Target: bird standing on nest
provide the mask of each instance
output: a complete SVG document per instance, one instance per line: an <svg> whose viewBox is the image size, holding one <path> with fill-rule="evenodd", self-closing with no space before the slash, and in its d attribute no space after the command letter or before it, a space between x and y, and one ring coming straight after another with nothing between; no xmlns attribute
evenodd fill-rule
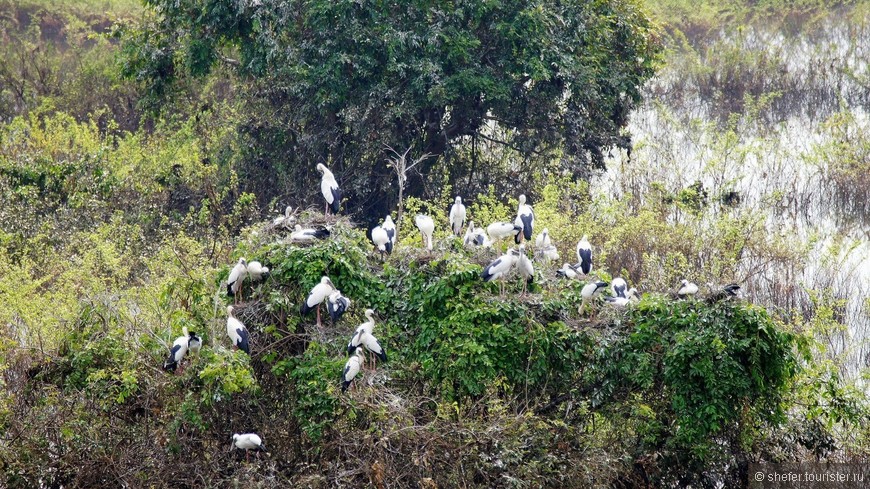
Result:
<svg viewBox="0 0 870 489"><path fill-rule="evenodd" d="M427 250L433 250L433 235L435 226L432 218L426 215L419 214L415 216L415 223L420 232L423 243Z"/></svg>
<svg viewBox="0 0 870 489"><path fill-rule="evenodd" d="M466 218L466 208L462 202L462 198L456 195L454 203L451 207L449 218L451 229L454 235L459 236Z"/></svg>

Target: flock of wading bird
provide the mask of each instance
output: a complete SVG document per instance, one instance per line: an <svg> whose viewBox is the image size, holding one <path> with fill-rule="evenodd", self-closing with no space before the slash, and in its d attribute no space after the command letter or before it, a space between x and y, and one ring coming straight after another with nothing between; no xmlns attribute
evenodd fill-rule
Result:
<svg viewBox="0 0 870 489"><path fill-rule="evenodd" d="M526 243L532 243L535 220L534 211L524 195L520 195L516 218L511 222L493 222L484 229L476 227L472 220L466 228L467 209L458 195L449 211L449 227L454 236L463 236L463 245L468 248L492 247L503 240L513 239L516 246L486 265L481 274L483 281L500 281L500 295L505 296L504 284L515 270L522 280L522 296L527 293L527 285L533 283L535 272L533 261L527 254ZM367 363L366 352L372 353L373 370L377 359L387 361L386 352L373 333L375 310L365 309L366 321L357 327L347 346L348 359L341 374L341 388L344 393ZM323 276L301 304L300 313L304 316L315 310L318 329L322 327L320 305L324 302L334 325L350 307L352 301L340 293L328 276ZM605 297L605 304L622 309L640 300L640 294L621 277L616 277L610 283L594 278L582 287L578 314L584 314L586 308L610 286L611 294ZM255 284L269 276L269 269L258 262L240 258L230 272L227 281L227 293L236 304L242 300L242 286L245 280ZM304 244L327 238L331 235L328 228L304 228L298 224L292 207L287 206L284 214L272 220L272 228L292 229L289 238L290 243ZM593 248L585 234L576 245L577 262L573 264L566 262L555 272L558 276L570 279L584 279L589 277L593 266ZM197 353L202 345L201 339L185 327L182 335L174 341L164 366L165 370L181 372L180 364L188 352ZM326 206L323 213L339 214L342 193L332 172L322 163L315 166L322 175L321 190ZM396 243L397 231L391 216L387 215L381 224L371 229L371 241L383 259L392 252ZM227 306L227 334L234 348L250 354L249 333L244 324L234 316L234 306ZM549 263L559 259L559 254L546 227L534 239L534 259ZM430 216L417 214L414 221L421 234L423 246L432 251L435 222ZM233 434L234 446L246 450L246 460L249 450L266 451L260 436L253 433ZM679 298L696 296L700 287L684 278L672 295ZM735 283L709 294L708 300L718 300L735 296L740 287Z"/></svg>

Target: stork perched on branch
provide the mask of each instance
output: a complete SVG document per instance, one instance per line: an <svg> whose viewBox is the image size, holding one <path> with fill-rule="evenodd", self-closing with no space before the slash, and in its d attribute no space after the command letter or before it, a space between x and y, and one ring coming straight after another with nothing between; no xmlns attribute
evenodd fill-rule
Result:
<svg viewBox="0 0 870 489"><path fill-rule="evenodd" d="M316 308L317 315L317 326L321 328L321 321L320 304L336 290L330 279L326 276L323 276L318 284L314 286L307 297L303 302L300 308L301 315L306 315Z"/></svg>
<svg viewBox="0 0 870 489"><path fill-rule="evenodd" d="M522 193L519 197L518 212L514 224L521 228L521 234L517 234L517 244L523 240L527 241L531 240L533 231L534 217L534 213L532 207L526 203L526 196Z"/></svg>
<svg viewBox="0 0 870 489"><path fill-rule="evenodd" d="M234 316L234 306L227 306L227 333L231 340L234 347L240 349L250 355L249 333L245 325Z"/></svg>
<svg viewBox="0 0 870 489"><path fill-rule="evenodd" d="M501 256L492 262L482 271L481 276L486 282L496 280L500 280L500 295L504 296L504 281L519 259L520 252L516 249L510 249L507 253Z"/></svg>
<svg viewBox="0 0 870 489"><path fill-rule="evenodd" d="M340 204L342 196L342 192L332 172L323 164L317 164L316 169L322 174L321 187L321 191L326 203L324 214L325 214L331 209L334 214L338 214L340 208Z"/></svg>

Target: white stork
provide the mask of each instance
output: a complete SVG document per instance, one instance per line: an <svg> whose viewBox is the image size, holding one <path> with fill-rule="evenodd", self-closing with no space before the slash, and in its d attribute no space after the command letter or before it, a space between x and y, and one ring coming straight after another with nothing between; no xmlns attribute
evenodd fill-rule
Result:
<svg viewBox="0 0 870 489"><path fill-rule="evenodd" d="M181 373L182 368L178 368L186 354L189 348L190 337L186 327L183 327L183 335L176 338L170 350L168 357L164 363L163 368L168 371L175 372Z"/></svg>
<svg viewBox="0 0 870 489"><path fill-rule="evenodd" d="M364 314L368 320L357 327L352 338L348 344L347 350L348 354L352 354L358 347L363 346L383 361L387 361L387 356L377 339L373 334L373 331L375 322L373 316L375 312L371 309L367 309Z"/></svg>
<svg viewBox="0 0 870 489"><path fill-rule="evenodd" d="M392 249L392 244L386 231L379 225L372 229L371 236L372 241L379 251L383 260L384 257L384 253L390 253Z"/></svg>
<svg viewBox="0 0 870 489"><path fill-rule="evenodd" d="M522 193L519 198L517 217L515 218L514 225L520 227L522 232L521 235L517 235L517 239L520 241L524 240L528 241L532 238L534 219L534 215L532 207L526 203L526 196Z"/></svg>
<svg viewBox="0 0 870 489"><path fill-rule="evenodd" d="M259 459L259 451L266 452L266 448L260 437L254 433L247 433L245 434L233 434L233 441L236 448L245 450L246 457L246 461L249 461L249 450L257 450L257 456Z"/></svg>
<svg viewBox="0 0 870 489"><path fill-rule="evenodd" d="M321 187L321 191L327 204L324 213L325 215L330 208L334 214L338 214L340 207L340 202L342 197L342 193L332 172L323 164L318 164L316 167L318 171L322 174Z"/></svg>
<svg viewBox="0 0 870 489"><path fill-rule="evenodd" d="M389 244L387 244L387 252L391 253L395 246L396 240L397 239L396 232L396 228L394 223L390 215L387 215L384 220L381 226L386 232L389 239Z"/></svg>
<svg viewBox="0 0 870 489"><path fill-rule="evenodd" d="M680 297L693 296L698 293L699 289L697 285L685 279L681 280L681 286L677 292L677 295Z"/></svg>
<svg viewBox="0 0 870 489"><path fill-rule="evenodd" d="M250 261L247 266L247 272L249 279L253 282L257 282L262 280L269 276L270 271L268 267L264 267L259 261Z"/></svg>
<svg viewBox="0 0 870 489"><path fill-rule="evenodd" d="M535 244L535 248L538 249L550 246L552 245L550 236L547 228L544 228L540 234L536 237Z"/></svg>
<svg viewBox="0 0 870 489"><path fill-rule="evenodd" d="M626 298L627 284L625 280L619 277L613 279L611 287L612 291L614 297Z"/></svg>
<svg viewBox="0 0 870 489"><path fill-rule="evenodd" d="M230 271L227 281L227 295L234 298L234 303L237 303L241 295L241 290L244 279L247 274L247 260L243 257L238 260L236 265Z"/></svg>
<svg viewBox="0 0 870 489"><path fill-rule="evenodd" d="M415 224L420 231L423 244L428 250L432 250L433 246L433 235L435 227L433 219L427 215L417 214L415 217Z"/></svg>
<svg viewBox="0 0 870 489"><path fill-rule="evenodd" d="M525 245L519 245L519 253L518 260L516 265L520 275L523 280L523 289L521 295L525 295L527 290L527 286L532 284L534 280L534 267L531 261L526 254L525 249Z"/></svg>
<svg viewBox="0 0 870 489"><path fill-rule="evenodd" d="M581 290L581 303L578 309L578 314L582 314L585 307L591 300L599 295L603 289L607 287L608 283L598 280L600 281L591 282L585 285Z"/></svg>
<svg viewBox="0 0 870 489"><path fill-rule="evenodd" d="M449 214L449 219L451 228L454 235L459 236L466 218L466 208L464 205L460 196L456 196L454 203L451 208Z"/></svg>
<svg viewBox="0 0 870 489"><path fill-rule="evenodd" d="M227 333L232 342L234 347L240 349L250 355L249 332L242 322L237 319L234 315L234 306L227 306Z"/></svg>
<svg viewBox="0 0 870 489"><path fill-rule="evenodd" d="M386 353L375 336L370 333L368 333L361 336L361 340L362 344L367 350L371 352L379 359L383 362L387 362L387 357ZM376 369L376 360L373 360L373 365L372 370Z"/></svg>
<svg viewBox="0 0 870 489"><path fill-rule="evenodd" d="M330 294L327 299L327 309L330 315L333 326L338 321L351 305L351 301L347 297L343 296L339 290L336 290Z"/></svg>
<svg viewBox="0 0 870 489"><path fill-rule="evenodd" d="M573 266L568 263L564 263L562 267L556 271L556 275L570 279L576 279L579 275L577 271Z"/></svg>
<svg viewBox="0 0 870 489"><path fill-rule="evenodd" d="M496 280L500 280L500 295L504 296L504 281L511 270L516 264L519 258L519 251L515 249L510 249L509 251L492 262L483 269L481 276L486 282Z"/></svg>
<svg viewBox="0 0 870 489"><path fill-rule="evenodd" d="M578 262L575 268L580 270L584 276L590 274L592 267L592 247L585 234L578 243L576 249L576 251Z"/></svg>
<svg viewBox="0 0 870 489"><path fill-rule="evenodd" d="M292 242L305 243L309 243L319 239L324 239L330 235L330 230L323 228L318 229L310 228L303 228L298 223L289 237Z"/></svg>
<svg viewBox="0 0 870 489"><path fill-rule="evenodd" d="M536 257L542 257L546 263L548 263L559 259L559 255L558 250L555 245L549 244L545 246L537 248Z"/></svg>
<svg viewBox="0 0 870 489"><path fill-rule="evenodd" d="M323 276L318 284L314 286L307 297L303 302L300 309L301 316L307 315L311 310L316 309L317 317L317 326L321 328L321 317L319 305L336 290L331 281L327 276Z"/></svg>
<svg viewBox="0 0 870 489"><path fill-rule="evenodd" d="M517 244L520 240L519 236L522 231L522 227L521 227L509 222L494 222L488 226L486 230L493 242L496 242L508 237L513 236Z"/></svg>
<svg viewBox="0 0 870 489"><path fill-rule="evenodd" d="M463 243L465 247L488 246L491 244L484 230L476 228L473 221L471 221L465 233Z"/></svg>
<svg viewBox="0 0 870 489"><path fill-rule="evenodd" d="M355 349L355 354L348 359L342 373L342 385L341 387L342 393L346 392L348 387L359 372L361 367L364 362L364 355L362 346Z"/></svg>
<svg viewBox="0 0 870 489"><path fill-rule="evenodd" d="M273 227L287 227L291 226L295 224L296 218L293 214L293 210L291 206L288 205L285 209L284 214L278 217L273 220Z"/></svg>
<svg viewBox="0 0 870 489"><path fill-rule="evenodd" d="M372 334L375 323L373 316L375 311L371 309L366 309L365 316L368 320L365 322L359 325L355 331L353 336L348 344L347 351L347 355L352 355L356 350L356 348L362 345L362 336L368 334Z"/></svg>

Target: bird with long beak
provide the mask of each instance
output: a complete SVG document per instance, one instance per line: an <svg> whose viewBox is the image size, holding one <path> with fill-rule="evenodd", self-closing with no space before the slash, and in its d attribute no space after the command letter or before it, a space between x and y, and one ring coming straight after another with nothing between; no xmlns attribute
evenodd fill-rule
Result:
<svg viewBox="0 0 870 489"><path fill-rule="evenodd" d="M249 333L244 324L234 316L234 306L227 306L227 333L231 340L234 347L238 348L250 355Z"/></svg>
<svg viewBox="0 0 870 489"><path fill-rule="evenodd" d="M592 299L596 297L607 287L608 283L600 280L586 284L581 290L581 303L578 309L578 314L582 314L586 306Z"/></svg>
<svg viewBox="0 0 870 489"><path fill-rule="evenodd" d="M339 213L342 193L332 172L323 164L317 164L316 169L322 174L321 187L321 191L326 203L324 214L327 214L330 208L335 215Z"/></svg>
<svg viewBox="0 0 870 489"><path fill-rule="evenodd" d="M362 347L357 347L354 355L349 358L344 367L342 375L342 383L341 388L343 394L350 385L360 370L365 361L363 349Z"/></svg>
<svg viewBox="0 0 870 489"><path fill-rule="evenodd" d="M318 284L313 287L310 293L301 305L300 312L303 316L308 314L312 310L316 309L317 317L317 326L321 328L321 321L320 304L330 296L336 290L330 279L326 276L323 276Z"/></svg>
<svg viewBox="0 0 870 489"><path fill-rule="evenodd" d="M249 450L257 450L257 458L259 458L259 453L260 451L268 453L264 444L259 436L254 433L237 434L237 433L233 435L233 443L236 448L245 450L246 462L249 462Z"/></svg>

